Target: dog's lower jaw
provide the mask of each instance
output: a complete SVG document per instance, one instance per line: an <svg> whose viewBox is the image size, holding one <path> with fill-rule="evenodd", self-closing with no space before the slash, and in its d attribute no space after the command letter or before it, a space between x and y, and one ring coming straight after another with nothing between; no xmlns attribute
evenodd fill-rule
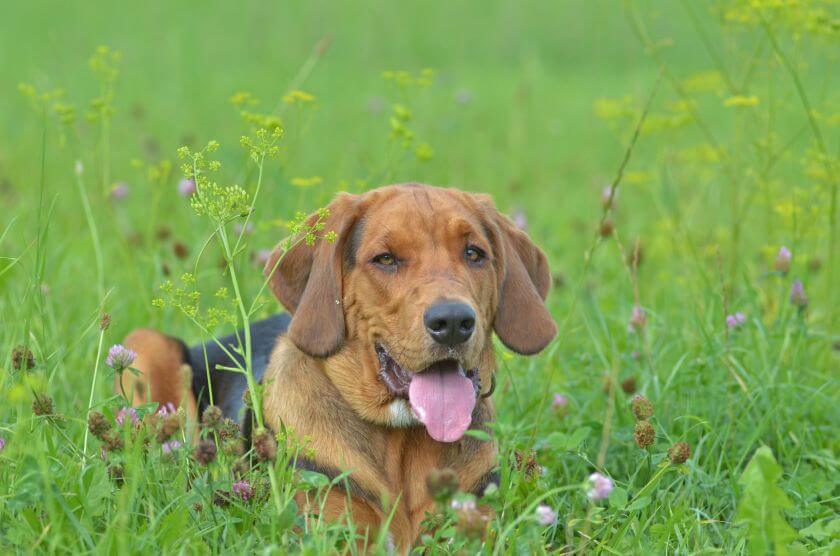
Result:
<svg viewBox="0 0 840 556"><path fill-rule="evenodd" d="M397 428L413 427L421 424L414 414L408 402L403 399L399 398L392 401L388 406L391 417L389 422L390 426Z"/></svg>

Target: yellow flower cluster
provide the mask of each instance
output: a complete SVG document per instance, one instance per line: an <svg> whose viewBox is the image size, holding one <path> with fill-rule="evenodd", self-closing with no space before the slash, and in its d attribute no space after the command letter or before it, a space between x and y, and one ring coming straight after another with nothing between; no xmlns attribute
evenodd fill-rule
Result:
<svg viewBox="0 0 840 556"><path fill-rule="evenodd" d="M318 176L314 176L308 178L298 177L292 178L290 181L291 185L300 188L308 188L320 185L323 181L322 177Z"/></svg>
<svg viewBox="0 0 840 556"><path fill-rule="evenodd" d="M315 96L310 93L304 91L298 90L293 90L283 96L283 102L287 104L309 104L315 102Z"/></svg>

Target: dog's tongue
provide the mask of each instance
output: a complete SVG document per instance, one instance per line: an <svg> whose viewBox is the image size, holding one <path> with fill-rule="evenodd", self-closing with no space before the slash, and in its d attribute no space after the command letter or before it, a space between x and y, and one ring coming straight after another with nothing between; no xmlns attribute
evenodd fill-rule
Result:
<svg viewBox="0 0 840 556"><path fill-rule="evenodd" d="M460 372L458 363L451 361L434 364L424 371L413 376L409 388L409 399L411 406L418 418L425 426L430 436L440 442L453 442L460 439L471 423L471 417L476 401L475 389L471 380L467 378Z"/></svg>

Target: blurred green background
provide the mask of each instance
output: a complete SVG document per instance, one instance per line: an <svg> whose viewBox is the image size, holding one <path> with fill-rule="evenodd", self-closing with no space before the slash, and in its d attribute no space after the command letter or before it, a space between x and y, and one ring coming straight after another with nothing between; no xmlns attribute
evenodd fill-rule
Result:
<svg viewBox="0 0 840 556"><path fill-rule="evenodd" d="M324 205L340 189L356 191L396 182L415 181L491 193L501 210L517 216L549 257L557 286L548 300L562 330L553 348L536 360L504 359L500 404L502 450L546 448L533 440L555 431L585 430L586 446L576 453L547 450L545 480L556 485L585 476L596 462L603 429L614 434L604 467L632 491L640 458L621 391L615 421L601 384L630 379L658 405L660 455L673 439L690 440L698 454L683 497L663 500L644 511L653 524L676 512L661 546L640 541L632 550L744 549L741 537L727 529L741 493L736 481L757 445L769 444L787 472L785 489L798 493L796 529L838 510L825 484L836 470L836 382L838 329L836 216L840 105L837 3L827 2L557 1L361 2L36 2L5 2L0 19L0 235L0 365L17 343L31 345L50 392L66 415L85 412L101 311L114 317L106 342L115 343L134 326L155 326L191 340L197 332L177 311L152 307L158 284L197 268L200 288L209 295L225 283L214 247L196 259L212 229L178 193L178 146L221 142L219 181L253 189L256 177L238 137L252 132L228 99L245 90L262 102L252 110L281 115L285 129L282 163L270 162L255 213L255 231L239 264L249 296L261 285L258 254L285 236L284 220ZM121 52L106 150L100 124L84 117L101 88L87 62L100 44ZM624 252L609 234L599 238L603 188L613 181L661 68L661 78L610 217ZM28 409L17 376L0 374L0 390L10 403L0 407L0 431L12 432ZM73 168L78 159L102 247L106 298L97 286L93 243ZM23 82L41 91L64 90L60 103L75 106L75 119L69 127L56 118L54 100L38 109L15 89ZM407 150L390 137L394 104L408 107L416 140ZM386 69L419 75L426 67L435 70L431 85L399 88L381 75ZM548 392L564 392L573 398L569 418L558 421L545 400ZM637 301L649 311L646 337L626 332L631 309ZM802 280L810 300L806 312L790 305L788 294L793 279ZM636 289L625 261L636 240L643 251ZM782 244L794 251L790 273L774 272L774 257ZM288 105L281 99L293 88L315 95L312 105ZM724 317L737 310L748 315L744 333L726 330ZM148 170L166 160L174 164L168 179L150 180ZM293 185L294 179L318 177L320 183L306 189ZM414 155L419 142L432 148L430 160ZM126 199L112 199L116 183L128 185ZM564 499L556 503L571 514L582 509ZM109 393L107 381L95 386L98 400ZM699 529L693 513L712 520ZM605 523L625 523L612 513ZM277 310L269 299L263 313Z"/></svg>

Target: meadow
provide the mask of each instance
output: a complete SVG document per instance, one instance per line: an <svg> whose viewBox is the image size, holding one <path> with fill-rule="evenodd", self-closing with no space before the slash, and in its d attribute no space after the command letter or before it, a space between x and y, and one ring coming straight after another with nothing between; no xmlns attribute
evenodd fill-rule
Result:
<svg viewBox="0 0 840 556"><path fill-rule="evenodd" d="M154 408L139 408L145 424L136 428L115 392L107 354L133 327L151 326L195 342L280 310L264 289L261 262L270 248L339 191L359 192L385 184L413 181L488 193L545 250L555 278L548 303L561 331L548 349L534 359L516 356L499 345L496 435L503 483L477 501L494 509L492 520L478 518L465 495L444 496L417 553L840 554L838 455L840 340L838 196L840 169L840 9L832 0L388 2L55 2L6 2L0 22L0 427L0 551L7 553L356 553L352 527L299 516L292 497L303 490L316 500L326 487L326 477L292 470L287 463L302 448L282 437L275 462L242 466L233 438L210 463L191 450L185 427L165 438L155 435ZM370 551L384 553L383 537L371 539Z"/></svg>

